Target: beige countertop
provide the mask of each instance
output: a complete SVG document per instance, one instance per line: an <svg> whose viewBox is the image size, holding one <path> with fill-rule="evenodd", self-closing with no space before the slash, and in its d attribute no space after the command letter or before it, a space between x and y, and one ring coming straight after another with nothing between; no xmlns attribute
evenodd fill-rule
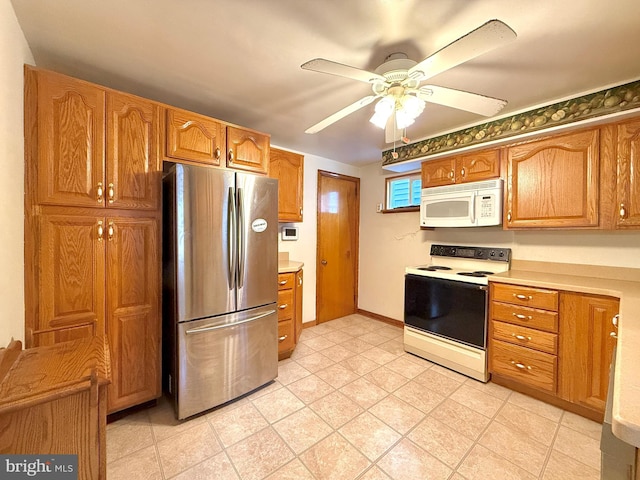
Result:
<svg viewBox="0 0 640 480"><path fill-rule="evenodd" d="M304 266L303 262L294 261L290 260L279 260L278 265L278 273L293 273L298 271Z"/></svg>
<svg viewBox="0 0 640 480"><path fill-rule="evenodd" d="M612 429L614 434L621 439L640 448L640 269L523 261L513 260L509 271L491 276L489 281L571 291L590 294L612 296L620 299L620 316L618 334L614 384Z"/></svg>

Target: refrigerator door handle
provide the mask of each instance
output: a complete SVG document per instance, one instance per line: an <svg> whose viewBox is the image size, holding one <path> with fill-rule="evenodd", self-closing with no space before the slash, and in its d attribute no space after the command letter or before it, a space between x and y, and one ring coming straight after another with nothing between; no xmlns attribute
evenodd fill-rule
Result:
<svg viewBox="0 0 640 480"><path fill-rule="evenodd" d="M242 187L237 189L238 203L238 243L237 241L238 249L238 262L237 285L238 288L242 288L244 283L245 251L245 230L244 199L244 195Z"/></svg>
<svg viewBox="0 0 640 480"><path fill-rule="evenodd" d="M210 325L188 330L186 330L185 334L193 334L216 330L235 326L255 321L270 315L271 315L277 312L273 309L266 312L237 322L224 324L214 325Z"/></svg>
<svg viewBox="0 0 640 480"><path fill-rule="evenodd" d="M229 286L229 290L235 289L236 273L236 253L235 255L236 244L235 240L237 228L236 221L236 207L234 191L232 187L229 187L228 202L227 234L228 238L228 266Z"/></svg>

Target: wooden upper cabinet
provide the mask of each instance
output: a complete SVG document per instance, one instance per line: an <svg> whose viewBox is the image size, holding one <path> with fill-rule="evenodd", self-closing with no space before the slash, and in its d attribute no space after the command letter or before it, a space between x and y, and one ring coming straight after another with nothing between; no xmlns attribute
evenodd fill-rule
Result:
<svg viewBox="0 0 640 480"><path fill-rule="evenodd" d="M287 151L274 148L271 148L270 157L269 175L274 178L278 178L278 220L282 222L303 222L303 166L304 158L302 155Z"/></svg>
<svg viewBox="0 0 640 480"><path fill-rule="evenodd" d="M106 168L104 191L104 202L108 207L156 210L160 205L160 176L161 169L158 152L158 128L159 108L157 104L140 98L124 94L107 92L107 145Z"/></svg>
<svg viewBox="0 0 640 480"><path fill-rule="evenodd" d="M422 188L432 187L436 186L449 185L455 183L455 158L447 158L443 159L423 162L421 166Z"/></svg>
<svg viewBox="0 0 640 480"><path fill-rule="evenodd" d="M165 112L164 133L164 157L169 160L180 161L190 161L202 164L217 166L221 166L221 159L226 147L226 130L224 124L208 117L179 109L167 108Z"/></svg>
<svg viewBox="0 0 640 480"><path fill-rule="evenodd" d="M37 115L37 201L46 204L86 206L96 206L100 188L104 180L104 153L105 91L94 85L52 72L26 69L26 83L37 82L37 113L27 111L26 115Z"/></svg>
<svg viewBox="0 0 640 480"><path fill-rule="evenodd" d="M618 173L617 198L617 228L640 227L640 120L637 119L617 125L617 151Z"/></svg>
<svg viewBox="0 0 640 480"><path fill-rule="evenodd" d="M609 335L614 329L611 318L619 312L619 300L615 298L563 292L560 299L560 341L559 362L560 376L558 393L564 399L596 410L603 414L606 401L610 367L615 339Z"/></svg>
<svg viewBox="0 0 640 480"><path fill-rule="evenodd" d="M160 365L159 284L160 278L159 265L158 220L154 218L107 217L105 232L107 248L107 289L107 328L112 364L112 382L108 389L108 407L109 413L157 398L160 394Z"/></svg>
<svg viewBox="0 0 640 480"><path fill-rule="evenodd" d="M269 135L242 128L227 126L227 167L251 172L261 174L267 174L269 168L270 146L270 137Z"/></svg>
<svg viewBox="0 0 640 480"><path fill-rule="evenodd" d="M32 325L30 334L34 342L28 346L50 345L62 341L104 333L104 276L106 233L104 218L100 216L62 214L64 215L43 215L39 217L40 240L39 241L38 314L35 326L31 320L26 325Z"/></svg>
<svg viewBox="0 0 640 480"><path fill-rule="evenodd" d="M456 158L456 175L457 181L470 182L500 177L500 165L499 156L500 152L497 148L492 150L486 150L468 154Z"/></svg>
<svg viewBox="0 0 640 480"><path fill-rule="evenodd" d="M422 188L477 181L500 177L499 149L480 151L459 156L424 162L422 164Z"/></svg>
<svg viewBox="0 0 640 480"><path fill-rule="evenodd" d="M505 228L529 228L598 227L599 169L599 129L583 131L521 144L506 148L508 175Z"/></svg>

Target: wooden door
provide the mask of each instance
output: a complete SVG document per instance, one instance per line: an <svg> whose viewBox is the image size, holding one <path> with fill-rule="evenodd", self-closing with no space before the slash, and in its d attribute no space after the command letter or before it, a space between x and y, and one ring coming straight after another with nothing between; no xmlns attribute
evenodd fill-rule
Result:
<svg viewBox="0 0 640 480"><path fill-rule="evenodd" d="M357 286L359 231L359 179L323 171L318 171L317 254L317 282L316 315L319 323L354 313L357 308Z"/></svg>
<svg viewBox="0 0 640 480"><path fill-rule="evenodd" d="M560 308L559 394L566 400L592 408L603 414L607 395L609 371L615 339L609 335L613 331L612 318L619 310L619 300L611 297L594 296L576 293L561 293Z"/></svg>
<svg viewBox="0 0 640 480"><path fill-rule="evenodd" d="M640 227L640 120L635 120L618 125L617 132L618 183L617 187L618 197L618 206L617 227Z"/></svg>
<svg viewBox="0 0 640 480"><path fill-rule="evenodd" d="M421 166L422 182L422 188L432 187L436 186L449 185L455 183L455 157L438 160L435 160L423 162Z"/></svg>
<svg viewBox="0 0 640 480"><path fill-rule="evenodd" d="M270 139L269 135L245 129L229 126L227 129L227 167L251 172L261 174L267 174L269 166L270 146Z"/></svg>
<svg viewBox="0 0 640 480"><path fill-rule="evenodd" d="M104 206L104 198L101 194L104 190L104 136L105 92L97 86L55 73L44 71L37 71L37 82L38 166L37 170L38 182L38 202L46 204L85 206Z"/></svg>
<svg viewBox="0 0 640 480"><path fill-rule="evenodd" d="M531 142L507 148L508 168L507 207L507 220L505 228L584 227L598 227L599 169L599 129L593 129L565 135Z"/></svg>
<svg viewBox="0 0 640 480"><path fill-rule="evenodd" d="M159 107L152 102L131 95L109 92L107 96L107 131L106 182L106 204L110 207L118 208L154 210L159 208L161 177L161 169L158 152L158 123Z"/></svg>
<svg viewBox="0 0 640 480"><path fill-rule="evenodd" d="M278 220L282 222L303 222L303 162L304 158L302 155L282 150L270 148L270 160L269 175L279 180L278 189Z"/></svg>
<svg viewBox="0 0 640 480"><path fill-rule="evenodd" d="M160 283L159 262L158 223L155 218L108 217L105 232L107 248L107 331L110 347L112 371L111 383L108 389L108 411L112 412L156 398L160 395L160 346L159 287Z"/></svg>
<svg viewBox="0 0 640 480"><path fill-rule="evenodd" d="M295 311L294 315L295 323L295 343L297 344L299 340L302 329L303 286L303 272L301 268L296 274L295 279L295 290L294 295Z"/></svg>
<svg viewBox="0 0 640 480"><path fill-rule="evenodd" d="M500 151L497 149L492 149L473 153L461 156L456 159L456 173L458 181L467 182L477 181L500 177L500 168L499 155Z"/></svg>
<svg viewBox="0 0 640 480"><path fill-rule="evenodd" d="M26 325L33 325L33 342L30 346L50 345L62 341L104 333L104 282L105 246L103 217L91 215L44 214L39 219L40 229L38 287L38 313L35 322L28 321Z"/></svg>
<svg viewBox="0 0 640 480"><path fill-rule="evenodd" d="M226 130L224 124L207 117L183 110L167 108L165 112L163 134L164 155L168 160L194 162L207 165L220 166L226 143Z"/></svg>

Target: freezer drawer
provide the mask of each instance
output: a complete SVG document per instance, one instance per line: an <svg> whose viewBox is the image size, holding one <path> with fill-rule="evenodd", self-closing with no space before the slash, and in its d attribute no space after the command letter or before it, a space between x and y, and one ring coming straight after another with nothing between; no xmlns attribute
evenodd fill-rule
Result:
<svg viewBox="0 0 640 480"><path fill-rule="evenodd" d="M278 347L277 332L278 332L276 307L275 303L266 306L232 314L177 324L177 363L177 417L181 419L191 416L229 401L269 382L277 376Z"/></svg>

